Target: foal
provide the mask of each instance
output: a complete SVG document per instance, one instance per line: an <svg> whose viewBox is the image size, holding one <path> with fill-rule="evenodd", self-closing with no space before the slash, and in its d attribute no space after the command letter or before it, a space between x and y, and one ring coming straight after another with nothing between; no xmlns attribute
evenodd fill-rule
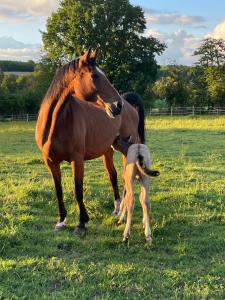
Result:
<svg viewBox="0 0 225 300"><path fill-rule="evenodd" d="M143 144L133 144L129 146L129 141L127 141L127 151L126 148L124 139L119 137L115 141L113 145L115 149L122 151L125 154L127 154L127 159L125 168L124 173L124 187L125 191L123 197L120 207L118 224L122 223L127 211L127 216L125 229L123 235L123 241L128 241L130 233L132 214L134 205L134 181L136 176L141 186L140 201L143 211L143 223L145 236L147 241L151 242L152 239L149 218L149 197L150 183L149 176L159 176L160 173L157 171L150 170L151 160L150 152L147 146Z"/></svg>

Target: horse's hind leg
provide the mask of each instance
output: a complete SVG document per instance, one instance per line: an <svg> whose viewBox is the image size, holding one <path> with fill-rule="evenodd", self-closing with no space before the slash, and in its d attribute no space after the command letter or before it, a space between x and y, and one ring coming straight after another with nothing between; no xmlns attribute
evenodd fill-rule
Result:
<svg viewBox="0 0 225 300"><path fill-rule="evenodd" d="M86 210L83 200L83 187L84 167L84 163L82 159L74 161L71 162L72 170L74 178L75 184L75 191L76 197L80 211L79 222L75 229L75 233L81 233L85 231L86 230L85 225L89 220L89 217Z"/></svg>
<svg viewBox="0 0 225 300"><path fill-rule="evenodd" d="M111 148L104 154L103 159L104 165L107 171L108 176L110 180L113 189L114 195L114 207L115 205L114 213L117 214L118 214L120 207L120 201L121 201L118 187L117 172L114 165L113 160L113 149Z"/></svg>
<svg viewBox="0 0 225 300"><path fill-rule="evenodd" d="M151 242L152 240L149 216L150 204L149 199L149 195L150 183L149 178L145 176L144 178L143 176L141 182L140 180L141 188L141 192L140 199L143 210L143 217L144 229L146 240L146 241Z"/></svg>
<svg viewBox="0 0 225 300"><path fill-rule="evenodd" d="M58 202L59 212L59 220L56 225L55 228L57 230L64 229L65 227L65 221L67 213L67 212L64 205L63 199L63 195L61 181L61 175L60 166L59 164L55 164L47 159L44 159L45 163L50 171L54 181L55 189Z"/></svg>

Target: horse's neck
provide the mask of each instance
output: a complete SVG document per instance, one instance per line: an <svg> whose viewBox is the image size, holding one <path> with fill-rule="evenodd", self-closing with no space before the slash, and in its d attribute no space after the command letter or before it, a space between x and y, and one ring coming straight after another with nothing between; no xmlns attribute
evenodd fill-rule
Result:
<svg viewBox="0 0 225 300"><path fill-rule="evenodd" d="M40 114L40 119L38 118L36 135L36 139L39 140L39 138L37 138L37 135L41 135L40 136L41 141L37 141L39 145L39 147L42 147L48 139L51 133L51 136L53 133L57 117L58 117L58 113L61 108L72 91L72 84L69 84L62 92L60 96L57 100L51 102L51 103L47 102L42 104L40 109L39 116ZM41 132L37 132L38 130L38 126L42 128Z"/></svg>

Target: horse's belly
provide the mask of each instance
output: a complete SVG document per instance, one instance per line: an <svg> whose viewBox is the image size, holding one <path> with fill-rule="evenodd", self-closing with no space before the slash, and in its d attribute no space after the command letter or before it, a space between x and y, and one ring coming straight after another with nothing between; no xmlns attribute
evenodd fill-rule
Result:
<svg viewBox="0 0 225 300"><path fill-rule="evenodd" d="M101 156L108 150L112 143L109 143L103 147L96 147L96 146L91 148L87 148L85 153L84 160L91 160L97 158Z"/></svg>

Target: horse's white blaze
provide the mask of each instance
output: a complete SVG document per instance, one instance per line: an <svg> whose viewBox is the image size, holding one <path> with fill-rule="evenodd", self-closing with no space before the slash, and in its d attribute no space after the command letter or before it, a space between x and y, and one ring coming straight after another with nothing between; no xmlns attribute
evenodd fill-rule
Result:
<svg viewBox="0 0 225 300"><path fill-rule="evenodd" d="M105 73L99 68L97 66L96 68L100 74L101 74L106 77Z"/></svg>

